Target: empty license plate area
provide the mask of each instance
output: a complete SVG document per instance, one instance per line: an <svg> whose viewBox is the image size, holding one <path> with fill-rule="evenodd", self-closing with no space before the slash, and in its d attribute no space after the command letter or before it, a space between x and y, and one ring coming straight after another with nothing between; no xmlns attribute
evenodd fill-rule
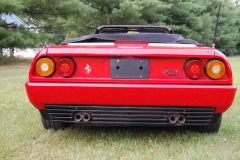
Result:
<svg viewBox="0 0 240 160"><path fill-rule="evenodd" d="M147 59L111 59L110 62L110 76L111 78L122 79L148 79L149 77L149 60Z"/></svg>

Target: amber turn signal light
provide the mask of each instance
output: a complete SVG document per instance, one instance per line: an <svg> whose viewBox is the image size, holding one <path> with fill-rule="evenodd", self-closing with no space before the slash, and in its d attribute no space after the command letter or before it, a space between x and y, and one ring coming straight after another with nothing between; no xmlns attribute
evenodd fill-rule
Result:
<svg viewBox="0 0 240 160"><path fill-rule="evenodd" d="M36 69L39 75L40 74L42 76L46 77L52 75L54 73L55 69L55 64L53 60L49 58L42 58L38 60L36 65Z"/></svg>
<svg viewBox="0 0 240 160"><path fill-rule="evenodd" d="M209 61L206 65L206 72L209 77L213 79L220 79L225 73L225 66L223 62L219 60L213 60Z"/></svg>

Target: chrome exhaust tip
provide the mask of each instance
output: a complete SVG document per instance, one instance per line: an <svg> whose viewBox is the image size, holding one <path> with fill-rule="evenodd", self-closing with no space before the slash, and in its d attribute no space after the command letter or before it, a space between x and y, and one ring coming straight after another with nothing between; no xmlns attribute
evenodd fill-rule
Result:
<svg viewBox="0 0 240 160"><path fill-rule="evenodd" d="M186 119L184 115L180 115L177 117L178 121L177 119L178 123L182 124L185 123Z"/></svg>
<svg viewBox="0 0 240 160"><path fill-rule="evenodd" d="M82 114L81 113L78 113L74 114L74 119L76 122L80 122L83 118Z"/></svg>
<svg viewBox="0 0 240 160"><path fill-rule="evenodd" d="M82 121L87 122L91 119L91 115L88 113L83 113L83 117L82 115L83 119L84 120Z"/></svg>
<svg viewBox="0 0 240 160"><path fill-rule="evenodd" d="M170 123L172 123L172 124L177 122L178 120L177 116L175 115L170 115L169 118L168 118Z"/></svg>

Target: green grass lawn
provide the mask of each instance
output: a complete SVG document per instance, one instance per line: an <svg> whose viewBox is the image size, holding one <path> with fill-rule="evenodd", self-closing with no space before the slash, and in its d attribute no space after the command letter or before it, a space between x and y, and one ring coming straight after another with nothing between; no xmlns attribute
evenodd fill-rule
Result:
<svg viewBox="0 0 240 160"><path fill-rule="evenodd" d="M30 64L30 60L25 60L12 65L0 66L0 155L0 159L94 159L184 159L240 159L240 90L238 90L235 100L232 106L227 112L223 114L223 119L221 127L218 133L214 134L201 134L193 131L187 128L137 127L80 127L73 129L70 128L62 131L46 130L43 128L38 110L33 107L29 101L26 93L24 84L28 81L28 75ZM240 86L240 56L230 57L229 58L233 71L235 85Z"/></svg>

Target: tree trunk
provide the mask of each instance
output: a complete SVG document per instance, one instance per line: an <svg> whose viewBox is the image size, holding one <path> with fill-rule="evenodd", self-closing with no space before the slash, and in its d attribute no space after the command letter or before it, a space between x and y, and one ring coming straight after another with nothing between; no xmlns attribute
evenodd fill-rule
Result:
<svg viewBox="0 0 240 160"><path fill-rule="evenodd" d="M2 48L0 48L0 58L2 58L3 54Z"/></svg>

